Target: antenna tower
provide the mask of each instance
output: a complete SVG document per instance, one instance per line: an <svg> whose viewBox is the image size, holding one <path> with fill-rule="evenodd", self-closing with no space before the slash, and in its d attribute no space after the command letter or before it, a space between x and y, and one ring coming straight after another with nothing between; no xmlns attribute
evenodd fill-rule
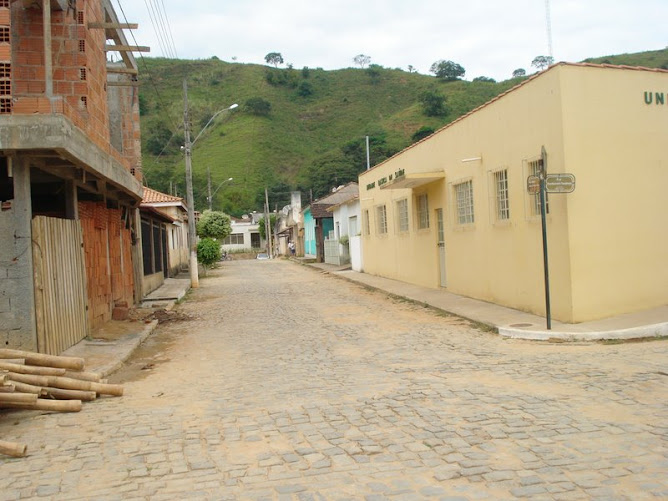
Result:
<svg viewBox="0 0 668 501"><path fill-rule="evenodd" d="M546 20L546 27L548 46L548 56L554 60L553 53L551 23L550 4L550 0L545 0Z"/></svg>

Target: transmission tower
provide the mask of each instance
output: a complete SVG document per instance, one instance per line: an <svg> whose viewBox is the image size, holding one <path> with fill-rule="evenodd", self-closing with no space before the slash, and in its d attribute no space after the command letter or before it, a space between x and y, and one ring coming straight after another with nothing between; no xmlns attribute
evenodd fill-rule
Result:
<svg viewBox="0 0 668 501"><path fill-rule="evenodd" d="M553 54L552 38L551 25L550 4L550 0L545 0L546 20L546 27L548 46L548 56L554 61Z"/></svg>

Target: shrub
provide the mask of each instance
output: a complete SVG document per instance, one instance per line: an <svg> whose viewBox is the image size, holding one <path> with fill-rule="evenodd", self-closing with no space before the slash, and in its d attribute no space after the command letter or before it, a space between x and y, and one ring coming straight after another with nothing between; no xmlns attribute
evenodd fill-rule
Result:
<svg viewBox="0 0 668 501"><path fill-rule="evenodd" d="M213 265L221 259L221 248L219 242L212 238L207 237L200 240L197 245L197 258L199 263L201 263L205 271L205 275L208 269L213 267Z"/></svg>

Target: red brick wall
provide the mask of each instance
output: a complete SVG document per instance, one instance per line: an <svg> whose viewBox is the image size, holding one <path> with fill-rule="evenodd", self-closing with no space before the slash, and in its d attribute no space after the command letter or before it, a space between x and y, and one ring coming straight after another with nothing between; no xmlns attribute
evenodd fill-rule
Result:
<svg viewBox="0 0 668 501"><path fill-rule="evenodd" d="M89 323L93 329L110 320L115 301L126 301L130 305L134 304L133 296L134 288L130 233L124 226L121 219L121 209L107 209L104 202L79 202L79 216L82 224L89 307Z"/></svg>
<svg viewBox="0 0 668 501"><path fill-rule="evenodd" d="M54 96L50 101L45 94L43 11L39 8L23 8L23 2L11 3L11 17L2 13L8 9L0 9L0 27L6 17L7 24L11 21L11 44L0 43L0 61L11 53L12 73L12 113L22 114L45 113L63 113L94 142L106 152L112 155L128 169L140 170L139 121L137 89L128 87L123 90L128 96L128 107L124 111L124 128L129 136L124 141L123 153L119 154L110 146L109 117L107 98L107 79L104 29L87 29L87 22L105 21L100 0L77 0L77 12L69 10L51 12L53 88Z"/></svg>

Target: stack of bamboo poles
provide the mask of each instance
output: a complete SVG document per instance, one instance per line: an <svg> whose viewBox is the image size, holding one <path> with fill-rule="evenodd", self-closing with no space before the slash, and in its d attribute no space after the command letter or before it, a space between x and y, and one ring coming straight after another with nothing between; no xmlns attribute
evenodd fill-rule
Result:
<svg viewBox="0 0 668 501"><path fill-rule="evenodd" d="M28 409L63 412L77 412L81 410L83 401L93 401L100 395L122 396L123 392L123 385L109 384L96 373L84 371L84 360L80 358L48 355L19 350L0 349L0 408ZM25 456L27 449L26 445L0 441L0 453L16 457Z"/></svg>

